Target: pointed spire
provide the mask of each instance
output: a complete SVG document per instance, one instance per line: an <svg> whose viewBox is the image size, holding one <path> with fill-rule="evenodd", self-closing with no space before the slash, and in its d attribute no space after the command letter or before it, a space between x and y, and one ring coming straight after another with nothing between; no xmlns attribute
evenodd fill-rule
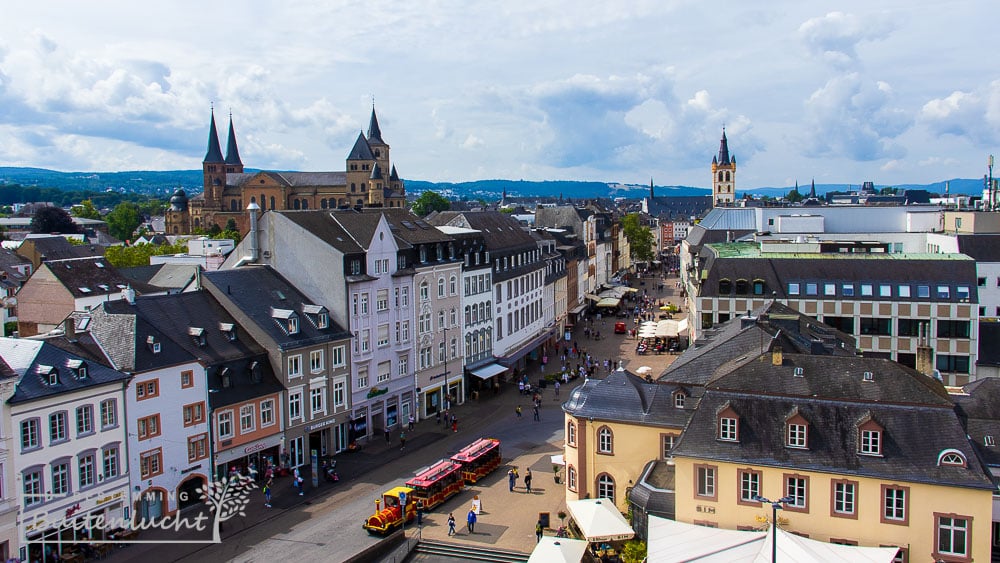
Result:
<svg viewBox="0 0 1000 563"><path fill-rule="evenodd" d="M242 165L238 149L233 123L232 114L230 114L227 149L225 161L226 164L235 165Z"/></svg>
<svg viewBox="0 0 1000 563"><path fill-rule="evenodd" d="M811 198L815 198L817 197L815 187L815 182L813 178L811 182L811 187L809 197Z"/></svg>
<svg viewBox="0 0 1000 563"><path fill-rule="evenodd" d="M395 182L399 181L399 178L395 165L392 165L390 176L390 180L391 182Z"/></svg>
<svg viewBox="0 0 1000 563"><path fill-rule="evenodd" d="M797 180L795 182L794 191L795 193L799 193L799 186Z"/></svg>
<svg viewBox="0 0 1000 563"><path fill-rule="evenodd" d="M375 109L373 104L368 132L368 142L376 142L381 144L385 144L381 137L381 133L376 114Z"/></svg>
<svg viewBox="0 0 1000 563"><path fill-rule="evenodd" d="M653 179L651 176L650 183L650 191L649 193L651 201L654 197L654 188Z"/></svg>
<svg viewBox="0 0 1000 563"><path fill-rule="evenodd" d="M379 180L383 178L379 164L375 163L372 168L372 173L371 171L370 179L375 180Z"/></svg>
<svg viewBox="0 0 1000 563"><path fill-rule="evenodd" d="M210 163L224 162L220 146L214 114L214 106L211 115L210 127L207 152L203 162Z"/></svg>
<svg viewBox="0 0 1000 563"><path fill-rule="evenodd" d="M718 164L723 165L730 165L731 161L729 153L727 138L725 132L725 128L723 128L722 137L720 143L720 147L718 157Z"/></svg>
<svg viewBox="0 0 1000 563"><path fill-rule="evenodd" d="M347 158L349 160L376 160L366 139L365 140L364 132L362 131L353 147Z"/></svg>

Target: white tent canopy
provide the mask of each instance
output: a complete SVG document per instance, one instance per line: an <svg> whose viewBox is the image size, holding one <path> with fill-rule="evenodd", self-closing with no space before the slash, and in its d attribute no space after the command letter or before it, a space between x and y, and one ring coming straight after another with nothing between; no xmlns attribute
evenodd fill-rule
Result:
<svg viewBox="0 0 1000 563"><path fill-rule="evenodd" d="M631 538L636 534L611 500L607 499L582 499L567 502L567 507L572 517L588 542L624 540Z"/></svg>
<svg viewBox="0 0 1000 563"><path fill-rule="evenodd" d="M529 558L527 563L580 563L588 546L588 542L581 540L544 536L536 545Z"/></svg>
<svg viewBox="0 0 1000 563"><path fill-rule="evenodd" d="M733 531L682 523L649 515L648 527L649 535L647 562L652 563L676 563L687 562L710 563L769 563L771 559L771 547L772 533L763 531ZM798 563L830 563L848 561L863 563L892 563L898 550L894 548L861 547L832 544L797 536L778 528L777 533L777 552L779 561L794 561Z"/></svg>

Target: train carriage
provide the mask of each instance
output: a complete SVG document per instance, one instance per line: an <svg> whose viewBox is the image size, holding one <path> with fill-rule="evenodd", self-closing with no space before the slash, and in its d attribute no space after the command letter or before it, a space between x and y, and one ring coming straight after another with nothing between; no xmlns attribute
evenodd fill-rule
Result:
<svg viewBox="0 0 1000 563"><path fill-rule="evenodd" d="M441 460L427 468L420 470L415 477L406 482L406 486L412 488L412 495L416 500L421 501L425 510L431 510L462 490L464 483L461 464L451 460Z"/></svg>
<svg viewBox="0 0 1000 563"><path fill-rule="evenodd" d="M491 438L482 438L467 446L459 452L451 457L451 460L461 464L463 479L470 484L474 484L498 467L501 462L500 440Z"/></svg>

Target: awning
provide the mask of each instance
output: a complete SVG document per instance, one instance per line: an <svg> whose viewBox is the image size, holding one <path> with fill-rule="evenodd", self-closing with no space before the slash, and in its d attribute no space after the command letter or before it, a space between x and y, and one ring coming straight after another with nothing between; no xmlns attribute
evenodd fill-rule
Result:
<svg viewBox="0 0 1000 563"><path fill-rule="evenodd" d="M581 312L587 307L587 303L585 302L570 310L569 311L570 314L577 314Z"/></svg>
<svg viewBox="0 0 1000 563"><path fill-rule="evenodd" d="M618 509L610 499L583 499L567 502L567 507L571 515L587 541L592 542L624 540L633 538L635 533Z"/></svg>
<svg viewBox="0 0 1000 563"><path fill-rule="evenodd" d="M555 335L555 331L550 329L524 344L515 351L510 353L506 356L498 358L498 363L505 366L510 366L520 359L527 355L545 341Z"/></svg>
<svg viewBox="0 0 1000 563"><path fill-rule="evenodd" d="M606 308L617 307L620 303L620 298L602 298L596 305L596 307L608 307Z"/></svg>
<svg viewBox="0 0 1000 563"><path fill-rule="evenodd" d="M592 301L598 302L602 299L597 295L588 293L586 295L585 293L585 298Z"/></svg>
<svg viewBox="0 0 1000 563"><path fill-rule="evenodd" d="M499 365L496 363L491 363L471 371L470 373L481 379L488 379L507 370L507 367Z"/></svg>
<svg viewBox="0 0 1000 563"><path fill-rule="evenodd" d="M565 461L564 454L560 454L556 455L551 455L550 458L552 464L562 466L566 465Z"/></svg>
<svg viewBox="0 0 1000 563"><path fill-rule="evenodd" d="M530 555L527 563L580 563L588 547L588 542L581 540L548 536L543 536Z"/></svg>

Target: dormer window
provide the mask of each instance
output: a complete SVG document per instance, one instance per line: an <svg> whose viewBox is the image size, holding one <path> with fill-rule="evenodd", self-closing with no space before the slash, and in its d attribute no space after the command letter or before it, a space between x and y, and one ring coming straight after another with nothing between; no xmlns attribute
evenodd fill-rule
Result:
<svg viewBox="0 0 1000 563"><path fill-rule="evenodd" d="M249 372L251 381L255 383L259 383L262 379L261 372L261 364L257 361L253 361L249 366Z"/></svg>
<svg viewBox="0 0 1000 563"><path fill-rule="evenodd" d="M883 451L882 449L884 428L868 415L862 421L858 426L859 452L862 455L881 456Z"/></svg>
<svg viewBox="0 0 1000 563"><path fill-rule="evenodd" d="M684 408L686 401L686 394L682 391L676 391L673 396L673 400L675 408L682 409Z"/></svg>
<svg viewBox="0 0 1000 563"><path fill-rule="evenodd" d="M292 316L287 319L287 330L289 335L298 334L299 330L299 321L297 316Z"/></svg>
<svg viewBox="0 0 1000 563"><path fill-rule="evenodd" d="M729 295L732 289L732 285L731 280L727 278L724 278L719 281L719 291L718 291L720 295Z"/></svg>
<svg viewBox="0 0 1000 563"><path fill-rule="evenodd" d="M990 435L986 435L985 437L984 435L984 445L987 447L993 447L996 445L995 441L994 436Z"/></svg>
<svg viewBox="0 0 1000 563"><path fill-rule="evenodd" d="M161 344L153 335L148 336L146 341L149 348L153 354L158 354L161 350Z"/></svg>
<svg viewBox="0 0 1000 563"><path fill-rule="evenodd" d="M206 346L207 340L204 328L196 327L189 327L188 333L192 338L197 346Z"/></svg>
<svg viewBox="0 0 1000 563"><path fill-rule="evenodd" d="M939 454L937 466L948 466L967 467L966 457L960 451L953 449L946 449Z"/></svg>
<svg viewBox="0 0 1000 563"><path fill-rule="evenodd" d="M322 312L317 315L317 328L324 329L328 328L329 324L329 316L327 312Z"/></svg>
<svg viewBox="0 0 1000 563"><path fill-rule="evenodd" d="M237 336L235 324L231 323L219 323L219 328L221 332L225 335L228 340L233 341L237 341Z"/></svg>
<svg viewBox="0 0 1000 563"><path fill-rule="evenodd" d="M320 305L306 304L302 304L302 313L311 321L316 328L321 329L325 329L329 327L329 314L325 307Z"/></svg>
<svg viewBox="0 0 1000 563"><path fill-rule="evenodd" d="M295 311L288 309L272 309L271 314L272 318L285 330L288 335L294 335L299 333L299 319L298 315Z"/></svg>
<svg viewBox="0 0 1000 563"><path fill-rule="evenodd" d="M231 370L227 367L222 367L219 371L220 380L223 388L228 388L232 386L231 375Z"/></svg>
<svg viewBox="0 0 1000 563"><path fill-rule="evenodd" d="M59 385L60 382L58 369L52 366L42 365L38 365L38 371L42 376L44 381L50 386Z"/></svg>
<svg viewBox="0 0 1000 563"><path fill-rule="evenodd" d="M66 364L69 369L72 370L77 380L82 380L87 378L88 372L87 365L81 360L76 359L74 360L69 360Z"/></svg>
<svg viewBox="0 0 1000 563"><path fill-rule="evenodd" d="M807 420L796 410L786 419L785 438L785 443L786 447L800 449L808 449L808 435L809 425Z"/></svg>
<svg viewBox="0 0 1000 563"><path fill-rule="evenodd" d="M719 410L717 417L717 439L722 441L739 442L739 417L735 410L727 404L723 408Z"/></svg>

